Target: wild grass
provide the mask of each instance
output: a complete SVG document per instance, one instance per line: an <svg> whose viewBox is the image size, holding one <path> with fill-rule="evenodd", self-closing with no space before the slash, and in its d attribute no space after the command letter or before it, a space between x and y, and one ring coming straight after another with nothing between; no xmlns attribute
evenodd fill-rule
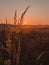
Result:
<svg viewBox="0 0 49 65"><path fill-rule="evenodd" d="M17 10L15 10L14 21L14 27L16 25L17 19Z"/></svg>
<svg viewBox="0 0 49 65"><path fill-rule="evenodd" d="M43 45L44 46L44 43L45 43L45 45L47 44L47 47L48 47L48 43L46 43L48 41L49 42L49 40L48 39L49 37L48 36L49 36L49 33L47 33L45 34L45 32L43 33L44 32L38 29L38 30L37 29L36 30L34 29L33 32L31 31L31 33L30 33L31 35L28 34L25 34L24 35L22 34L21 26L23 22L24 17L26 13L30 7L30 6L27 7L22 14L20 18L20 23L17 24L17 22L19 22L17 19L17 10L16 9L14 14L14 24L13 24L13 27L10 26L10 24L8 25L7 17L5 21L6 21L6 26L3 28L3 30L2 30L0 35L1 38L0 39L3 39L0 41L0 49L2 49L3 51L6 51L7 53L3 53L1 52L1 54L2 56L0 57L0 59L3 59L3 62L2 61L0 61L0 65L4 65L5 64L5 65L8 65L9 64L9 65L39 65L37 64L41 58L46 53L45 50L43 51L43 47L41 47ZM17 29L17 25L18 25L19 28L18 28L18 30L16 30ZM5 56L6 60L2 56ZM47 41L45 41L46 40L46 36L47 36ZM38 56L38 52L40 52ZM42 65L42 63L39 64ZM40 42L41 44L39 44ZM23 46L23 44L25 45ZM41 50L42 52L40 52ZM18 31L19 30L19 32ZM36 46L38 46L36 47ZM32 47L34 47L32 48ZM37 52L37 51L39 51ZM8 55L7 54L8 53ZM4 55L4 54L6 54ZM8 57L8 56L10 56ZM34 56L36 56L34 57ZM31 64L31 63L33 63ZM8 26L7 26L8 25ZM25 32L24 32L25 33ZM43 44L42 44L43 43ZM41 45L41 46L40 46ZM30 48L31 47L31 48ZM49 49L49 48L48 49ZM42 50L41 49L42 49ZM33 51L32 51L33 50Z"/></svg>
<svg viewBox="0 0 49 65"><path fill-rule="evenodd" d="M8 60L12 62L13 63L12 59L13 59L16 64L17 65L21 65L19 64L20 62L21 50L22 47L21 42L21 36L20 38L21 34L21 29L20 28L23 22L24 16L29 8L31 6L28 6L22 14L20 19L20 23L18 24L19 26L18 25L19 29L19 30L18 34L16 30L15 32L16 26L16 24L18 20L17 19L17 10L15 10L14 19L14 26L13 27L14 31L12 32L10 24L8 24L7 17L5 21L6 21L6 27L3 28L3 32L2 33L4 36L3 41L4 41L3 44L4 44L2 48L3 49L7 50L8 54L9 52L9 57L5 62L5 59L3 64L7 64L8 62ZM13 58L10 57L12 56ZM10 63L8 64L10 65ZM4 34L4 33L5 33L6 34ZM4 38L5 38L6 39L4 39ZM1 43L2 43L2 42L1 41ZM16 48L16 46L17 46L17 47ZM12 64L11 63L11 65L12 65Z"/></svg>

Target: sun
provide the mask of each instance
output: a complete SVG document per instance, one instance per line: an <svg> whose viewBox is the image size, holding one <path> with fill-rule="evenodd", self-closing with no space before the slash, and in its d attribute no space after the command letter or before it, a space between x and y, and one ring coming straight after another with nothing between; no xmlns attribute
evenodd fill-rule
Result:
<svg viewBox="0 0 49 65"><path fill-rule="evenodd" d="M27 25L27 22L24 22L23 25Z"/></svg>

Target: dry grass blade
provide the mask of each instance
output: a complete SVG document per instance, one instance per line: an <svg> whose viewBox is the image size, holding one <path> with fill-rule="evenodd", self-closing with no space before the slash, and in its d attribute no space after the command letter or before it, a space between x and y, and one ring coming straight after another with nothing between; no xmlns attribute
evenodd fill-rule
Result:
<svg viewBox="0 0 49 65"><path fill-rule="evenodd" d="M38 61L46 52L44 50L43 53L42 51L38 57L37 57L36 61Z"/></svg>
<svg viewBox="0 0 49 65"><path fill-rule="evenodd" d="M19 40L18 49L17 58L17 62L16 60L17 64L18 65L19 65L19 61L20 63L19 59L20 61L21 49L21 44L20 40L21 40L19 35ZM25 15L30 6L28 6L22 14L21 16L20 23L20 27L22 24L24 15ZM20 33L21 31L19 26L19 28Z"/></svg>
<svg viewBox="0 0 49 65"><path fill-rule="evenodd" d="M24 15L25 15L30 6L28 6L22 14L21 17L20 21L20 25L22 25Z"/></svg>
<svg viewBox="0 0 49 65"><path fill-rule="evenodd" d="M6 19L6 26L7 24L7 17Z"/></svg>
<svg viewBox="0 0 49 65"><path fill-rule="evenodd" d="M17 19L17 10L15 10L14 21L14 25L16 25Z"/></svg>

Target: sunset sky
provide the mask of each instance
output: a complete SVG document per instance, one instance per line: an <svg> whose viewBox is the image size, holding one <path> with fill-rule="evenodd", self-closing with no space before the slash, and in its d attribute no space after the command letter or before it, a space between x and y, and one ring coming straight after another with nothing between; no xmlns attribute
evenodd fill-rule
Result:
<svg viewBox="0 0 49 65"><path fill-rule="evenodd" d="M0 23L5 23L5 19L7 18L8 22L9 23L13 24L14 14L15 10L17 10L17 18L20 19L21 15L24 11L29 4L30 6L30 7L24 17L24 21L22 21L26 23L24 24L33 25L37 25L35 24L40 25L44 25L42 24L47 25L49 25L49 0L0 0Z"/></svg>

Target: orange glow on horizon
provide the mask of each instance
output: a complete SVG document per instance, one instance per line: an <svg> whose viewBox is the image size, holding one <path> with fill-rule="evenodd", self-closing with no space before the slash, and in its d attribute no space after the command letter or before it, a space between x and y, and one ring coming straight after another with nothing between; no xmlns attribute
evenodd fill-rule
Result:
<svg viewBox="0 0 49 65"><path fill-rule="evenodd" d="M49 19L44 19L36 18L32 17L32 18L27 17L29 18L24 18L23 23L22 21L22 25L44 25L48 25L49 23ZM11 18L7 18L7 22L9 24L14 24L14 18L12 16ZM6 18L2 18L2 20L0 17L0 24L5 24L6 23L6 19L5 21ZM20 20L19 18L18 20ZM47 23L48 23L48 24L47 24Z"/></svg>
<svg viewBox="0 0 49 65"><path fill-rule="evenodd" d="M27 25L27 22L22 23L25 25Z"/></svg>

